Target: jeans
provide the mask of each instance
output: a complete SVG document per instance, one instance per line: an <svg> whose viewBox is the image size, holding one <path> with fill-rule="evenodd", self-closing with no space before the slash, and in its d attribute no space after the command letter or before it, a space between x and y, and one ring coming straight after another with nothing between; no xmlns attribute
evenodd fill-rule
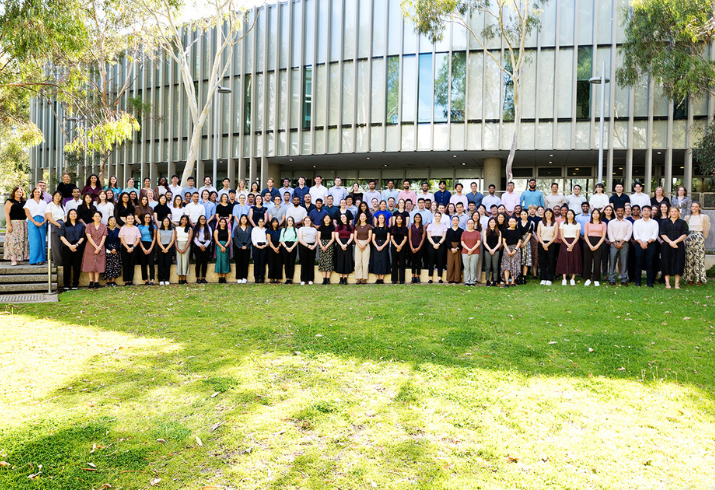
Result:
<svg viewBox="0 0 715 490"><path fill-rule="evenodd" d="M644 249L636 242L635 251L636 264L635 269L635 284L640 285L641 283L643 270L646 269L646 278L648 286L654 283L656 273L654 261L656 248L655 243L648 244L646 249Z"/></svg>
<svg viewBox="0 0 715 490"><path fill-rule="evenodd" d="M629 242L623 242L621 249L618 249L615 244L612 243L610 248L609 271L609 282L613 283L615 281L617 273L617 260L619 256L621 260L621 282L627 282L628 276L628 256Z"/></svg>

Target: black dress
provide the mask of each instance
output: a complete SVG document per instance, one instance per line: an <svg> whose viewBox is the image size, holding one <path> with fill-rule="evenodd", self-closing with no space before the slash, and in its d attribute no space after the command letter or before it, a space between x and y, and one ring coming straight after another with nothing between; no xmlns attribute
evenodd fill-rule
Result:
<svg viewBox="0 0 715 490"><path fill-rule="evenodd" d="M391 250L392 268L391 279L394 284L396 282L405 283L405 273L409 247L408 229L405 225L403 220L403 226L393 226L391 229L391 234L394 242L399 244L406 240L400 251L393 245L390 246Z"/></svg>
<svg viewBox="0 0 715 490"><path fill-rule="evenodd" d="M377 275L385 275L390 273L390 269L389 246L385 247L380 251L377 251L377 247L373 246L371 247L370 272ZM384 244L387 240L387 236L389 233L389 229L384 226L379 227L375 226L373 229L373 235L375 243L380 246Z"/></svg>
<svg viewBox="0 0 715 490"><path fill-rule="evenodd" d="M661 247L661 270L663 275L682 275L684 271L685 259L685 241L683 240L677 244L677 250L664 241ZM670 219L663 220L660 225L660 235L666 235L672 242L684 235L687 236L688 232L688 225L683 219L679 218L674 222Z"/></svg>

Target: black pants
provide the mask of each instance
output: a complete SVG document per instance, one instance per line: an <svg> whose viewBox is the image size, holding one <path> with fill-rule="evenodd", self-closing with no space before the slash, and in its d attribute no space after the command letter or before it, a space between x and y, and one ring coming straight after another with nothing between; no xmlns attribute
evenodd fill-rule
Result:
<svg viewBox="0 0 715 490"><path fill-rule="evenodd" d="M407 252L406 248L404 247L398 252L395 246L391 246L392 267L391 272L391 278L392 282L398 282L405 283L405 275Z"/></svg>
<svg viewBox="0 0 715 490"><path fill-rule="evenodd" d="M557 248L555 243L552 243L548 248L548 250L544 250L543 244L539 243L538 246L539 259L540 275L541 280L546 281L553 281L555 273L556 259L557 254L556 251Z"/></svg>
<svg viewBox="0 0 715 490"><path fill-rule="evenodd" d="M266 249L267 253L268 271L268 275L269 279L273 279L282 280L282 256L280 248L278 252L276 252L270 247Z"/></svg>
<svg viewBox="0 0 715 490"><path fill-rule="evenodd" d="M239 247L234 247L234 254L236 265L236 279L247 279L250 257L250 245L245 250Z"/></svg>
<svg viewBox="0 0 715 490"><path fill-rule="evenodd" d="M206 250L201 250L201 247L196 246L194 247L195 263L195 274L197 279L204 278L206 277L208 267L208 263L211 252L210 251L210 247L206 246Z"/></svg>
<svg viewBox="0 0 715 490"><path fill-rule="evenodd" d="M301 272L301 282L310 282L314 280L315 270L314 272L315 260L315 251L299 243L300 256Z"/></svg>
<svg viewBox="0 0 715 490"><path fill-rule="evenodd" d="M605 240L601 247L601 255L602 257L601 264L602 278L608 278L609 267L610 245Z"/></svg>
<svg viewBox="0 0 715 490"><path fill-rule="evenodd" d="M83 253L83 246L77 247L77 251L73 252L67 247L63 245L62 248L62 258L64 281L65 288L74 287L78 287L79 283Z"/></svg>
<svg viewBox="0 0 715 490"><path fill-rule="evenodd" d="M433 245L426 240L424 246L427 247L429 262L428 271L430 277L433 276L433 272L436 266L438 275L441 277L445 267L447 247L444 243L440 245L438 249L435 249ZM442 237L433 237L433 241L437 244Z"/></svg>
<svg viewBox="0 0 715 490"><path fill-rule="evenodd" d="M636 264L635 269L635 284L640 285L641 283L643 270L646 269L646 279L648 285L652 285L654 282L656 274L655 259L654 261L656 249L655 243L648 244L647 248L643 249L637 241L635 247Z"/></svg>
<svg viewBox="0 0 715 490"><path fill-rule="evenodd" d="M583 251L584 262L583 275L583 279L588 280L592 279L597 282L601 282L602 258L602 247L600 246L594 251L586 244L584 242ZM600 237L588 236L590 237L586 237L591 245L595 245L600 241Z"/></svg>
<svg viewBox="0 0 715 490"><path fill-rule="evenodd" d="M254 245L253 247L254 274L254 279L256 283L262 282L265 278L266 270L267 248L260 249Z"/></svg>
<svg viewBox="0 0 715 490"><path fill-rule="evenodd" d="M149 280L147 279L154 280L155 278L155 252L154 248L148 255L140 247L137 251L141 268L141 274L143 282ZM141 242L143 246L147 249L151 246L152 242ZM147 278L147 266L149 269L149 273Z"/></svg>
<svg viewBox="0 0 715 490"><path fill-rule="evenodd" d="M282 256L282 261L285 267L285 274L286 280L293 280L294 278L295 266L298 247L294 248L289 252L284 246L281 250ZM287 247L292 247L295 242L284 242Z"/></svg>
<svg viewBox="0 0 715 490"><path fill-rule="evenodd" d="M158 280L160 281L169 282L170 278L170 270L172 263L172 259L174 255L174 246L172 245L165 254L159 247L158 250Z"/></svg>
<svg viewBox="0 0 715 490"><path fill-rule="evenodd" d="M137 256L137 251L136 247L130 254L127 250L123 245L121 248L121 257L123 269L123 278L124 282L133 282L134 273Z"/></svg>
<svg viewBox="0 0 715 490"><path fill-rule="evenodd" d="M410 251L410 258L412 273L415 274L420 274L422 269L423 252L425 245L423 244L421 248L414 252Z"/></svg>

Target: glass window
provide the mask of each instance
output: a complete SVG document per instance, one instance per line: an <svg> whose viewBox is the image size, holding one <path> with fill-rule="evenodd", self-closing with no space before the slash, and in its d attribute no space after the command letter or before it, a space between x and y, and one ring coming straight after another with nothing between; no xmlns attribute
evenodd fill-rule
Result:
<svg viewBox="0 0 715 490"><path fill-rule="evenodd" d="M341 44L340 40L342 21L342 1L331 1L330 4L331 9L330 14L330 61L340 61L340 50Z"/></svg>
<svg viewBox="0 0 715 490"><path fill-rule="evenodd" d="M375 2L373 6L373 18L372 25L373 33L372 56L385 56L386 40L386 14L387 2ZM365 2L363 0L360 7L362 9L368 7L364 6Z"/></svg>
<svg viewBox="0 0 715 490"><path fill-rule="evenodd" d="M485 86L487 88L484 94L484 119L499 119L502 105L500 101L502 81L502 71L499 65L487 54L485 57ZM490 52L498 61L501 55L500 51L492 51Z"/></svg>
<svg viewBox="0 0 715 490"><path fill-rule="evenodd" d="M268 70L275 70L276 60L276 31L277 27L276 24L276 6L274 5L268 7L267 13L268 15Z"/></svg>
<svg viewBox="0 0 715 490"><path fill-rule="evenodd" d="M596 63L593 69L593 77L599 77L602 73L605 62L605 70L606 78L610 78L611 68L611 51L610 47L598 47L596 51ZM592 101L594 108L594 113L595 117L600 118L601 100L601 90L600 86L594 85L592 88ZM610 113L610 84L606 84L605 111L605 115L607 118Z"/></svg>
<svg viewBox="0 0 715 490"><path fill-rule="evenodd" d="M303 74L303 109L302 126L303 130L309 130L311 125L312 94L312 67L305 67Z"/></svg>
<svg viewBox="0 0 715 490"><path fill-rule="evenodd" d="M252 79L251 75L246 75L244 78L245 81L244 86L244 134L250 134L251 128L251 97L252 87L251 85Z"/></svg>
<svg viewBox="0 0 715 490"><path fill-rule="evenodd" d="M452 52L451 81L451 103L450 114L452 122L464 122L465 118L465 105L466 83L466 52ZM455 24L455 28L459 27Z"/></svg>
<svg viewBox="0 0 715 490"><path fill-rule="evenodd" d="M676 105L674 103L673 110L673 115L674 119L687 119L688 115L688 101L687 99L680 104ZM676 144L675 147L679 147Z"/></svg>
<svg viewBox="0 0 715 490"><path fill-rule="evenodd" d="M522 69L521 80L521 93L520 97L521 109L521 117L529 119L535 118L536 91L536 50L527 50L525 60Z"/></svg>
<svg viewBox="0 0 715 490"><path fill-rule="evenodd" d="M389 10L388 15L388 20L390 28L388 32L388 55L399 54L401 42L403 18L400 4L400 0L388 0L389 2L388 6Z"/></svg>
<svg viewBox="0 0 715 490"><path fill-rule="evenodd" d="M478 52L470 52L468 60L468 72L469 80L468 85L469 95L468 93L467 118L470 120L482 120L483 66L484 58L484 53L480 51Z"/></svg>
<svg viewBox="0 0 715 490"><path fill-rule="evenodd" d="M369 100L368 96L369 84L369 80L367 72L368 65L368 61L363 60L358 62L357 67L358 70L357 75L357 118L356 122L359 124L366 124L368 121L368 112Z"/></svg>
<svg viewBox="0 0 715 490"><path fill-rule="evenodd" d="M267 114L268 122L267 120L266 130L275 130L276 125L275 124L274 112L276 92L275 82L275 72L267 73L268 91L268 101ZM226 108L226 112L230 112L227 106ZM225 98L227 100L230 98L226 95Z"/></svg>
<svg viewBox="0 0 715 490"><path fill-rule="evenodd" d="M386 86L385 81L385 61L382 59L377 59L372 61L372 76L371 95L372 99L371 108L372 113L371 118L371 123L381 123L384 121L386 104L385 103L385 90Z"/></svg>
<svg viewBox="0 0 715 490"><path fill-rule="evenodd" d="M406 54L413 54L417 52L418 42L419 38L414 26L411 22L406 22L404 26L404 37L403 52Z"/></svg>
<svg viewBox="0 0 715 490"><path fill-rule="evenodd" d="M281 27L280 25L281 32L280 36L279 65L280 69L284 69L288 66L289 46L289 40L290 42L289 34L290 12L289 8L291 4L284 3L280 4L281 14Z"/></svg>
<svg viewBox="0 0 715 490"><path fill-rule="evenodd" d="M592 47L579 47L578 52L577 82L576 115L576 119L586 119L590 118L591 87L590 80L592 73Z"/></svg>
<svg viewBox="0 0 715 490"><path fill-rule="evenodd" d="M611 19L612 15L611 10L611 1L596 1L597 19L597 44L611 44L612 27L612 23Z"/></svg>
<svg viewBox="0 0 715 490"><path fill-rule="evenodd" d="M329 0L318 0L318 55L317 63L324 63L327 61L328 39L328 16Z"/></svg>
<svg viewBox="0 0 715 490"><path fill-rule="evenodd" d="M316 107L315 122L316 127L325 127L325 114L327 95L327 65L321 65L317 67Z"/></svg>
<svg viewBox="0 0 715 490"><path fill-rule="evenodd" d="M236 109L240 108L239 107L240 101L240 97L244 92L244 88L241 79L238 77L233 79L233 93L235 97L235 101ZM234 128L235 132L239 132L243 113L239 110L231 111L234 118ZM175 137L178 136L176 129L176 124L178 117L174 118L175 129L173 134ZM179 99L174 98L175 101Z"/></svg>
<svg viewBox="0 0 715 490"><path fill-rule="evenodd" d="M456 51L461 50L465 50L467 47L467 38L469 34L467 30L463 25L454 23L452 26L453 30L453 45L452 49Z"/></svg>
<svg viewBox="0 0 715 490"><path fill-rule="evenodd" d="M559 45L567 45L569 46L574 44L575 7L575 0L561 0L558 2L559 14Z"/></svg>
<svg viewBox="0 0 715 490"><path fill-rule="evenodd" d="M255 123L252 129L255 131L263 131L263 112L264 108L263 85L263 74L256 74L255 78L256 100L256 104Z"/></svg>
<svg viewBox="0 0 715 490"><path fill-rule="evenodd" d="M354 124L354 111L355 89L354 73L355 67L354 62L350 61L343 64L343 78L342 91L343 101L342 124Z"/></svg>
<svg viewBox="0 0 715 490"><path fill-rule="evenodd" d="M658 85L655 85L654 90L654 98L653 113L654 117L667 117L668 100L666 96L664 95L662 87Z"/></svg>
<svg viewBox="0 0 715 490"><path fill-rule="evenodd" d="M399 80L399 56L389 56L387 60L386 93L387 93L386 102L386 119L388 124L394 124L398 123Z"/></svg>
<svg viewBox="0 0 715 490"><path fill-rule="evenodd" d="M448 115L450 88L450 78L449 55L446 53L437 53L435 56L434 79L434 112L433 117L434 122L446 122ZM422 66L420 66L420 111L422 111ZM420 118L420 122L425 122ZM421 58L426 55L420 55Z"/></svg>
<svg viewBox="0 0 715 490"><path fill-rule="evenodd" d="M292 55L291 66L296 67L300 65L302 41L303 37L301 28L302 22L302 2L292 2Z"/></svg>
<svg viewBox="0 0 715 490"><path fill-rule="evenodd" d="M260 72L264 71L264 66L265 60L263 54L264 41L265 37L267 16L260 13L256 26L256 31L257 51L258 55L256 61L256 71Z"/></svg>
<svg viewBox="0 0 715 490"><path fill-rule="evenodd" d="M305 4L305 35L303 36L305 44L304 51L304 58L303 65L313 65L314 61L314 37L316 33L315 30L315 0L304 0Z"/></svg>
<svg viewBox="0 0 715 490"><path fill-rule="evenodd" d="M553 107L554 87L554 72L555 50L541 50L537 69L538 71L538 95L537 93L538 115L539 118L549 119L554 117Z"/></svg>
<svg viewBox="0 0 715 490"><path fill-rule="evenodd" d="M593 43L593 18L594 14L593 9L594 7L593 0L579 0L578 13L578 45L588 45ZM608 3L610 6L610 1L606 2L602 1L598 3Z"/></svg>
<svg viewBox="0 0 715 490"><path fill-rule="evenodd" d="M301 115L300 113L301 107L302 86L300 78L300 70L296 68L291 70L291 95L290 118L290 129L298 129Z"/></svg>
<svg viewBox="0 0 715 490"><path fill-rule="evenodd" d="M366 58L370 56L370 33L371 17L370 6L373 0L359 0L358 9L359 18L358 47L358 58Z"/></svg>
<svg viewBox="0 0 715 490"><path fill-rule="evenodd" d="M329 125L334 126L338 124L340 113L340 65L337 63L331 63L329 66L330 88L330 94Z"/></svg>
<svg viewBox="0 0 715 490"><path fill-rule="evenodd" d="M278 92L279 96L279 115L278 128L286 131L288 124L287 118L288 108L288 98L287 75L286 69L279 72L279 88Z"/></svg>
<svg viewBox="0 0 715 490"><path fill-rule="evenodd" d="M416 108L415 106L417 86L417 60L415 56L403 56L403 69L402 104L402 122L415 122ZM388 85L390 81L388 72Z"/></svg>
<svg viewBox="0 0 715 490"><path fill-rule="evenodd" d="M420 54L419 57L418 115L418 122L431 122L432 116L432 85L433 81L432 64L432 54ZM443 54L439 56L444 59L447 57ZM446 82L445 84L445 93L446 91ZM404 104L405 99L402 100ZM446 100L446 92L445 97Z"/></svg>
<svg viewBox="0 0 715 490"><path fill-rule="evenodd" d="M253 64L253 38L254 32L249 32L244 39L245 47L245 62L244 71L249 74L252 70Z"/></svg>
<svg viewBox="0 0 715 490"><path fill-rule="evenodd" d="M542 47L555 45L556 35L556 20L557 2L551 1L541 5L543 12L541 15L541 24L540 37Z"/></svg>
<svg viewBox="0 0 715 490"><path fill-rule="evenodd" d="M614 117L619 118L625 118L629 117L629 97L630 91L629 87L624 87L617 83L616 82L615 89ZM616 66L622 66L622 57L619 51L616 51Z"/></svg>
<svg viewBox="0 0 715 490"><path fill-rule="evenodd" d="M357 19L356 11L357 7L357 0L344 0L344 6L345 10L343 18L344 18L344 34L343 38L344 44L344 59L354 59L355 53L356 32L355 27Z"/></svg>
<svg viewBox="0 0 715 490"><path fill-rule="evenodd" d="M558 71L564 75L558 79L557 113L557 117L562 118L572 118L573 78L573 48L563 48L558 51Z"/></svg>

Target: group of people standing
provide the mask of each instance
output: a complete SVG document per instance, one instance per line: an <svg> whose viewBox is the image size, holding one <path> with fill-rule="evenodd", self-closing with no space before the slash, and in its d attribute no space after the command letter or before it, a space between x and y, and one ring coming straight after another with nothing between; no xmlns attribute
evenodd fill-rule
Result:
<svg viewBox="0 0 715 490"><path fill-rule="evenodd" d="M192 254L197 283L206 283L209 261L215 260L214 271L225 284L235 261L235 280L240 284L248 282L249 263L253 260L255 283L293 283L296 262L301 263L300 284L314 284L316 261L323 285L329 283L333 272L338 274L340 284L347 284L350 273L358 284L366 284L370 273L376 275L376 283L404 284L411 274L411 283L420 283L423 269L427 269L428 282L476 285L486 273L486 285L510 287L526 283L529 271L546 286L561 276L563 285L576 285L576 276L583 276L585 286L599 286L604 275L612 285L641 284L644 271L647 286L653 286L660 271L662 281L679 289L681 278L692 285L705 283L705 241L710 229L709 219L681 186L671 202L659 186L650 198L636 182L633 195L624 194L620 183L610 197L599 183L588 201L577 184L569 196L561 195L555 182L547 196L537 189L533 178L524 192L515 191L512 181L499 198L492 184L484 196L473 182L469 193L463 194L463 186L458 183L452 193L443 180L434 194L426 181L416 193L406 179L399 191L392 180L379 192L373 179L364 191L356 182L349 191L337 177L329 189L317 175L309 188L302 177L294 188L287 178L279 189L270 178L262 191L254 181L248 190L242 180L234 190L226 178L218 191L207 176L201 189L189 178L187 187L178 186L178 176L160 178L156 187L147 177L139 190L131 178L122 189L114 176L104 188L93 174L80 190L66 173L52 196L41 181L27 198L22 188L14 188L4 206L7 225L4 258L14 264L28 259L31 265L45 262L48 226L53 262L64 267L65 288L78 288L80 271L89 274L90 288L98 288L100 275L111 288L120 275L126 284L133 285L135 265L141 265L141 280L148 285L169 285L171 267L175 262L179 285L187 283Z"/></svg>

